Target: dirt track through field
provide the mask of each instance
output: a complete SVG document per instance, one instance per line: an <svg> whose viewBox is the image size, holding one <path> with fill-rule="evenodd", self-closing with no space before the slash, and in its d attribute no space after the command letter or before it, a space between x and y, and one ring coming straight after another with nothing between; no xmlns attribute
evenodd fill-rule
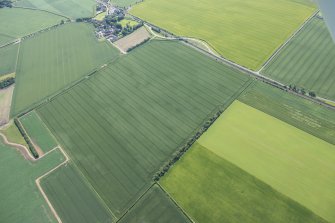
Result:
<svg viewBox="0 0 335 223"><path fill-rule="evenodd" d="M27 147L24 146L20 144L9 142L6 136L2 133L0 133L0 137L1 136L3 141L5 145L10 145L8 146L16 148L21 154L22 154L25 159L30 161L33 162L37 161L30 153L30 152Z"/></svg>

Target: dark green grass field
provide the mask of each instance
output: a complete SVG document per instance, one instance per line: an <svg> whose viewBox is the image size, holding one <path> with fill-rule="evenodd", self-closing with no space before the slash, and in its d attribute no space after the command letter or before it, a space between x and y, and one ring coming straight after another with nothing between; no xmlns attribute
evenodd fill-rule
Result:
<svg viewBox="0 0 335 223"><path fill-rule="evenodd" d="M162 186L167 190L184 210L197 222L215 223L220 222L269 223L280 223L284 222L289 223L306 223L327 222L299 204L276 191L269 186L226 160L221 158L200 145L196 143L168 173L161 181Z"/></svg>
<svg viewBox="0 0 335 223"><path fill-rule="evenodd" d="M265 75L288 85L293 84L305 89L316 92L319 96L334 100L335 100L335 45L325 24L324 21L318 18L314 18L304 28L273 60L262 72Z"/></svg>
<svg viewBox="0 0 335 223"><path fill-rule="evenodd" d="M3 145L1 140L0 145L0 203L0 221L4 223L56 223L57 221L53 216L48 206L37 187L35 180L40 176L53 168L62 162L64 158L60 152L56 150L41 159L37 162L32 163L24 159L22 155L14 148Z"/></svg>
<svg viewBox="0 0 335 223"><path fill-rule="evenodd" d="M53 136L52 136L50 132L35 111L33 111L23 116L19 119L30 138L34 144L35 145L39 147L43 152L47 152L56 147L57 143Z"/></svg>
<svg viewBox="0 0 335 223"><path fill-rule="evenodd" d="M240 101L279 119L304 131L335 145L335 112L332 110L308 100L302 99L293 95L260 82L254 82L239 98Z"/></svg>
<svg viewBox="0 0 335 223"><path fill-rule="evenodd" d="M42 187L63 223L101 223L114 222L113 217L106 207L102 203L100 198L96 194L88 185L77 171L73 165L67 164L41 180Z"/></svg>
<svg viewBox="0 0 335 223"><path fill-rule="evenodd" d="M92 17L94 16L95 8L95 1L93 0L18 0L20 1L15 1L14 5L20 7L24 7L36 9L44 10L62 15L71 18L75 18Z"/></svg>
<svg viewBox="0 0 335 223"><path fill-rule="evenodd" d="M175 204L162 189L158 185L154 185L136 204L135 206L131 208L129 212L118 222L123 223L137 223L141 222L150 223L172 223L170 222L177 223L190 223L190 221Z"/></svg>
<svg viewBox="0 0 335 223"><path fill-rule="evenodd" d="M9 74L15 72L15 67L17 59L19 44L17 44L13 45L7 46L3 48L0 48L0 76L2 75Z"/></svg>
<svg viewBox="0 0 335 223"><path fill-rule="evenodd" d="M52 26L60 23L64 18L53 14L41 11L35 10L16 8L3 8L0 12L0 34L3 34L7 36L11 36L14 39L25 36L38 31Z"/></svg>
<svg viewBox="0 0 335 223"><path fill-rule="evenodd" d="M79 168L115 215L119 218L133 203L140 195L150 187L153 175L161 166L176 150L203 122L208 120L208 116L221 105L228 105L249 82L249 78L245 75L238 72L217 62L178 42L162 41L151 41L126 56L119 58L103 70L38 109L38 113Z"/></svg>
<svg viewBox="0 0 335 223"><path fill-rule="evenodd" d="M51 95L84 76L88 74L98 67L110 61L114 58L118 56L118 51L107 42L99 42L96 38L93 31L93 27L84 23L71 23L59 27L48 32L43 33L28 39L21 43L19 59L17 69L17 78L11 114L15 115L46 97Z"/></svg>

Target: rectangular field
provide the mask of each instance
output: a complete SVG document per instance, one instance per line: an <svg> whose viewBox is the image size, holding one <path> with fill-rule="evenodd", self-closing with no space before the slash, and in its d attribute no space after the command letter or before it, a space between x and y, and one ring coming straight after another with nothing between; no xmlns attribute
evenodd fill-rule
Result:
<svg viewBox="0 0 335 223"><path fill-rule="evenodd" d="M112 60L118 56L118 50L105 41L100 43L96 38L91 25L83 23L70 23L59 27L47 32L38 35L32 38L27 39L21 43L19 58L17 69L17 77L12 110L12 114L16 115L34 104L64 88L75 81L89 74L102 65Z"/></svg>
<svg viewBox="0 0 335 223"><path fill-rule="evenodd" d="M41 184L42 187L63 223L89 223L102 222L100 223L114 222L114 218L97 195L90 187L73 165L69 164L68 165L61 167L51 174L42 179Z"/></svg>
<svg viewBox="0 0 335 223"><path fill-rule="evenodd" d="M335 205L335 146L311 135L275 118L238 101L235 101L197 142L203 146L261 180L280 192L301 204L323 218L331 222L335 220L335 215L333 208Z"/></svg>
<svg viewBox="0 0 335 223"><path fill-rule="evenodd" d="M19 119L24 128L31 140L34 145L40 148L43 152L47 152L56 147L57 143L53 136L52 136L50 131L47 128L43 122L35 111L33 111L23 116Z"/></svg>
<svg viewBox="0 0 335 223"><path fill-rule="evenodd" d="M62 162L65 159L59 151L54 151L37 162L32 163L24 159L22 155L14 148L3 145L1 140L0 145L0 182L1 180L0 189L0 210L1 222L48 223L55 223L57 222L47 204L38 189L35 183L35 179L53 168Z"/></svg>
<svg viewBox="0 0 335 223"><path fill-rule="evenodd" d="M161 181L161 184L168 192L195 222L217 223L222 222L264 223L275 222L302 222L307 223L326 222L307 209L287 197L282 195L266 184L229 162L216 155L196 142L192 147L175 165Z"/></svg>
<svg viewBox="0 0 335 223"><path fill-rule="evenodd" d="M74 19L79 18L88 17L92 17L94 16L95 8L95 1L93 0L54 0L50 1L42 0L22 0L14 2L14 5L20 7L24 7L43 10L49 11L58 14Z"/></svg>
<svg viewBox="0 0 335 223"><path fill-rule="evenodd" d="M204 40L208 43L222 55L228 59L253 70L257 70L290 35L315 11L314 6L307 0L300 1L288 0L211 0L204 1L185 0L146 0L132 7L130 13L173 33L180 36L191 37Z"/></svg>
<svg viewBox="0 0 335 223"><path fill-rule="evenodd" d="M291 94L263 83L261 82L254 82L248 89L244 91L238 99L242 102L264 112L293 126L335 145L335 111L308 100L302 99Z"/></svg>
<svg viewBox="0 0 335 223"><path fill-rule="evenodd" d="M144 196L141 198L119 222L122 223L127 223L150 222L169 223L173 222L174 223L190 223L190 221L168 196L158 185L154 185L150 190L146 192Z"/></svg>
<svg viewBox="0 0 335 223"><path fill-rule="evenodd" d="M19 45L20 44L16 44L14 45L10 45L3 48L0 48L0 62L1 60L0 67L0 76L8 74L13 73L15 72L15 68L17 60Z"/></svg>
<svg viewBox="0 0 335 223"><path fill-rule="evenodd" d="M318 18L313 18L298 35L294 37L284 49L280 51L280 52L262 72L265 75L281 82L287 85L295 85L300 88L304 88L308 91L314 91L319 96L334 100L335 100L335 45L324 21Z"/></svg>
<svg viewBox="0 0 335 223"><path fill-rule="evenodd" d="M0 34L5 34L5 35L13 37L13 39L19 38L38 31L52 26L60 23L64 18L53 14L41 11L35 10L16 8L3 8L0 12Z"/></svg>
<svg viewBox="0 0 335 223"><path fill-rule="evenodd" d="M127 36L126 36L115 42L115 45L124 52L126 52L130 49L142 43L150 38L151 36L150 34L144 26L140 28Z"/></svg>
<svg viewBox="0 0 335 223"><path fill-rule="evenodd" d="M235 70L225 66L178 42L164 41L152 41L136 49L131 53L119 58L101 71L86 81L82 82L63 94L57 97L44 106L38 109L38 113L79 168L112 211L116 217L121 217L125 210L131 206L135 200L149 188L154 174L161 166L192 133L215 111L222 105L227 106L245 87L249 82L249 78Z"/></svg>

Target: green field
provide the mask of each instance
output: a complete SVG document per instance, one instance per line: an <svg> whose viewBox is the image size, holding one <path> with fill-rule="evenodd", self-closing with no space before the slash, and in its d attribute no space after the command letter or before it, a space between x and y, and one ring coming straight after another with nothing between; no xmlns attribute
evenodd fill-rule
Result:
<svg viewBox="0 0 335 223"><path fill-rule="evenodd" d="M304 207L276 191L261 181L222 158L196 143L192 147L176 164L161 181L162 186L169 192L178 203L190 216L196 222L216 223L221 222L252 223L256 222L261 223L283 223L307 223L326 222Z"/></svg>
<svg viewBox="0 0 335 223"><path fill-rule="evenodd" d="M46 12L35 10L15 8L3 8L0 12L0 34L4 34L13 37L13 39L19 38L38 31L52 26L60 23L63 17L57 16Z"/></svg>
<svg viewBox="0 0 335 223"><path fill-rule="evenodd" d="M172 223L170 222L177 223L189 223L190 221L182 212L182 211L178 209L174 203L164 192L159 186L155 185L136 203L136 205L131 208L129 212L118 222L123 223L137 223L141 222L150 223Z"/></svg>
<svg viewBox="0 0 335 223"><path fill-rule="evenodd" d="M203 146L243 169L285 195L300 203L328 221L335 221L335 215L333 207L335 206L335 146L302 131L288 124L238 101L235 101L198 141Z"/></svg>
<svg viewBox="0 0 335 223"><path fill-rule="evenodd" d="M14 41L12 40L16 38L8 35L5 35L0 33L0 46L4 45L12 41Z"/></svg>
<svg viewBox="0 0 335 223"><path fill-rule="evenodd" d="M122 27L126 27L128 25L132 27L139 24L137 23L139 22L137 22L133 20L128 19L124 19L119 22L122 26Z"/></svg>
<svg viewBox="0 0 335 223"><path fill-rule="evenodd" d="M63 156L59 151L55 151L44 157L40 160L38 162L32 163L24 159L22 155L13 148L6 146L4 146L1 141L0 146L0 182L1 180L0 189L0 210L1 222L22 223L54 223L58 222L54 218L47 204L38 189L35 183L35 179L51 169L63 161Z"/></svg>
<svg viewBox="0 0 335 223"><path fill-rule="evenodd" d="M14 123L11 124L5 128L1 130L1 134L2 133L5 135L9 142L16 143L26 146L28 149L28 146L26 142L23 137Z"/></svg>
<svg viewBox="0 0 335 223"><path fill-rule="evenodd" d="M287 0L210 0L204 1L186 0L182 1L178 0L146 0L131 9L130 13L178 35L197 38L207 41L218 52L226 58L246 67L255 70L259 69L261 66L273 53L315 10L312 4L305 0L301 1Z"/></svg>
<svg viewBox="0 0 335 223"><path fill-rule="evenodd" d="M93 27L84 23L70 23L28 39L21 43L19 58L16 74L17 77L11 113L15 115L54 93L58 91L84 76L89 74L97 68L118 56L118 51L107 42L99 42L96 38L93 31Z"/></svg>
<svg viewBox="0 0 335 223"><path fill-rule="evenodd" d="M23 116L19 119L24 128L34 145L38 146L43 152L47 152L56 147L57 143L43 122L34 110L31 112Z"/></svg>
<svg viewBox="0 0 335 223"><path fill-rule="evenodd" d="M260 82L254 82L239 98L239 100L246 104L264 112L285 122L326 141L335 145L335 112L332 110L308 100L302 99L296 96Z"/></svg>
<svg viewBox="0 0 335 223"><path fill-rule="evenodd" d="M46 177L41 182L42 187L63 223L101 223L114 222L114 219L106 208L101 202L101 200L89 186L77 171L73 165L67 164Z"/></svg>
<svg viewBox="0 0 335 223"><path fill-rule="evenodd" d="M19 44L14 44L16 45L10 45L3 48L0 48L0 62L1 60L0 67L0 76L8 74L15 72L15 67L17 59Z"/></svg>
<svg viewBox="0 0 335 223"><path fill-rule="evenodd" d="M299 34L292 39L289 43L271 62L262 72L263 74L288 85L293 84L300 88L304 88L308 91L314 91L319 96L334 100L335 100L335 45L327 28L324 21L318 18L315 18L309 22Z"/></svg>
<svg viewBox="0 0 335 223"><path fill-rule="evenodd" d="M111 2L115 5L119 6L120 7L127 7L133 5L134 5L139 2L141 2L141 0L111 0Z"/></svg>
<svg viewBox="0 0 335 223"><path fill-rule="evenodd" d="M51 0L53 1L47 0L19 0L14 3L15 6L22 7L44 10L51 12L71 18L75 18L92 17L94 16L95 9L95 5L96 5L94 0Z"/></svg>
<svg viewBox="0 0 335 223"><path fill-rule="evenodd" d="M249 80L247 76L221 64L194 50L178 42L162 41L151 41L128 54L118 59L95 75L54 99L44 106L38 109L38 113L57 139L105 202L112 211L115 216L120 217L145 190L149 188L154 174L176 149L200 125L207 120L209 114L217 110L219 105L228 105Z"/></svg>

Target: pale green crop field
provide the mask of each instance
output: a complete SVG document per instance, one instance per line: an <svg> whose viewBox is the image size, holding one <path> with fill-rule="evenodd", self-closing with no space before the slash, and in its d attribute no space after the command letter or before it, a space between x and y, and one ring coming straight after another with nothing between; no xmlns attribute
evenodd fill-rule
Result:
<svg viewBox="0 0 335 223"><path fill-rule="evenodd" d="M222 55L228 59L256 71L291 34L315 11L314 6L306 1L278 0L209 0L205 1L187 0L182 1L178 0L147 0L142 3L136 5L131 9L130 13L169 31L178 35L197 38L205 40Z"/></svg>
<svg viewBox="0 0 335 223"><path fill-rule="evenodd" d="M33 111L21 117L20 120L25 130L34 144L35 145L39 147L43 152L47 152L56 147L57 143L55 139L47 128L46 126L35 111Z"/></svg>
<svg viewBox="0 0 335 223"><path fill-rule="evenodd" d="M205 223L219 223L223 222L240 223L284 223L307 223L326 222L306 208L289 198L278 192L268 185L251 175L197 143L195 143L192 147L161 180L160 182L164 189L176 200L178 204L191 218L194 222Z"/></svg>
<svg viewBox="0 0 335 223"><path fill-rule="evenodd" d="M0 10L0 34L3 34L7 36L11 36L15 39L38 31L52 26L60 23L64 18L53 14L41 11L35 10L16 8L4 8Z"/></svg>
<svg viewBox="0 0 335 223"><path fill-rule="evenodd" d="M138 3L142 1L140 0L111 0L111 2L115 5L119 6L120 7L126 7L137 4Z"/></svg>
<svg viewBox="0 0 335 223"><path fill-rule="evenodd" d="M313 211L315 213L329 221L335 221L335 215L334 209L335 203L335 146L317 138L275 118L238 101L235 101L198 141L203 146L236 165L268 184L275 189Z"/></svg>
<svg viewBox="0 0 335 223"><path fill-rule="evenodd" d="M51 0L53 1L47 0L22 0L14 2L14 5L20 7L35 8L33 9L45 10L51 12L71 18L93 17L94 16L95 6L95 1L93 0Z"/></svg>
<svg viewBox="0 0 335 223"><path fill-rule="evenodd" d="M8 74L15 72L15 67L17 59L19 44L14 44L16 45L11 45L1 48L0 49L0 76Z"/></svg>
<svg viewBox="0 0 335 223"><path fill-rule="evenodd" d="M49 207L42 196L35 183L36 178L37 178L53 168L62 162L65 159L59 151L54 151L37 162L32 163L24 159L22 155L14 148L3 145L1 141L0 146L0 198L0 214L1 222L22 223L55 223L57 222L51 212Z"/></svg>

